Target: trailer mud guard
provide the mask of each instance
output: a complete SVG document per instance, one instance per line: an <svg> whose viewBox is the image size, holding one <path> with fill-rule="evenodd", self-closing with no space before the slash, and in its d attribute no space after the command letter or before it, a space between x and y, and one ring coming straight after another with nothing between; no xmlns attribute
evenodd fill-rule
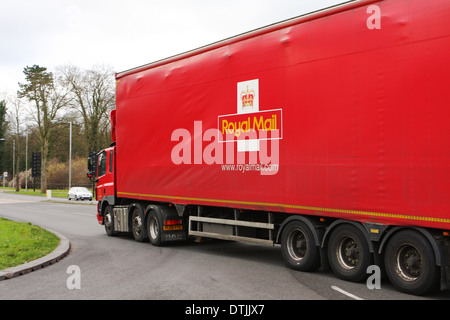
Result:
<svg viewBox="0 0 450 320"><path fill-rule="evenodd" d="M323 230L317 221L307 218L309 217L293 215L285 220L280 226L279 230L278 231L276 239L276 243L279 244L281 241L281 236L284 229L287 224L292 221L297 220L302 222L306 224L310 229L313 234L314 238L314 241L316 246L320 246L322 241L323 235Z"/></svg>
<svg viewBox="0 0 450 320"><path fill-rule="evenodd" d="M366 229L359 223L354 221L346 220L336 220L328 227L322 240L321 248L322 246L322 248L326 247L327 239L331 231L337 226L343 224L349 224L354 226L358 228L364 235L367 241L370 253L375 253L375 249Z"/></svg>
<svg viewBox="0 0 450 320"><path fill-rule="evenodd" d="M394 234L400 230L405 229L411 229L415 230L419 232L426 237L433 249L435 256L435 262L438 267L442 266L441 252L439 248L435 239L434 238L426 229L418 227L410 227L398 226L400 227L395 227L390 230L386 235L381 242L381 244L378 253L381 254L387 242L391 237Z"/></svg>

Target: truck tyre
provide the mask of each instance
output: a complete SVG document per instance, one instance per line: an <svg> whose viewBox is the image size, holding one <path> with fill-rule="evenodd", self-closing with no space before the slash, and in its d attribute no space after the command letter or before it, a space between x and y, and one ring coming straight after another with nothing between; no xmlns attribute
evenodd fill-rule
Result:
<svg viewBox="0 0 450 320"><path fill-rule="evenodd" d="M138 242L143 242L147 237L147 229L144 222L144 215L140 207L139 206L135 206L132 213L131 222L131 226L132 232L134 239Z"/></svg>
<svg viewBox="0 0 450 320"><path fill-rule="evenodd" d="M403 230L393 235L386 247L385 256L385 263L386 273L392 284L399 290L406 293L417 295L422 295L438 287L439 279L439 268L435 263L435 257L433 248L427 239L421 234L414 230Z"/></svg>
<svg viewBox="0 0 450 320"><path fill-rule="evenodd" d="M356 226L348 224L343 224L338 226L333 230L328 243L328 256L331 268L335 274L335 275L344 280L355 282L361 282L367 275L366 271L371 262L371 255L366 238L362 232Z"/></svg>
<svg viewBox="0 0 450 320"><path fill-rule="evenodd" d="M114 219L112 209L109 205L105 207L104 212L104 222L105 230L108 236L114 236L117 234L114 230Z"/></svg>
<svg viewBox="0 0 450 320"><path fill-rule="evenodd" d="M302 271L313 271L319 268L320 264L320 255L319 248L315 244L313 233L307 225L300 221L292 221L286 225L282 233L281 242L281 249L284 260L291 269Z"/></svg>
<svg viewBox="0 0 450 320"><path fill-rule="evenodd" d="M162 232L163 234L163 221L159 212L155 211L156 210L152 210L148 213L147 224L147 231L150 243L155 246L159 246L163 245Z"/></svg>

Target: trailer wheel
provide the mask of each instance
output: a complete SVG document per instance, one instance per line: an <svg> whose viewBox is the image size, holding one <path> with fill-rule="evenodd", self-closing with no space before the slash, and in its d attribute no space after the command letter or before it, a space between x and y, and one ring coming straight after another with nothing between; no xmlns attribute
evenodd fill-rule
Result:
<svg viewBox="0 0 450 320"><path fill-rule="evenodd" d="M132 213L131 222L131 226L134 239L139 242L143 242L147 236L146 229L144 221L144 215L140 207L136 206L133 211Z"/></svg>
<svg viewBox="0 0 450 320"><path fill-rule="evenodd" d="M413 230L405 230L393 235L386 248L385 255L385 266L387 275L393 285L399 290L406 293L417 295L425 294L438 286L439 278L439 268L436 266L434 252L432 246L426 238L418 232Z"/></svg>
<svg viewBox="0 0 450 320"><path fill-rule="evenodd" d="M117 234L114 230L114 219L111 206L110 207L109 205L105 207L104 212L104 222L105 230L108 236L114 236Z"/></svg>
<svg viewBox="0 0 450 320"><path fill-rule="evenodd" d="M163 223L162 219L160 215L157 211L153 210L152 210L148 213L147 224L147 231L150 242L152 245L159 246L163 244L162 235L162 229Z"/></svg>
<svg viewBox="0 0 450 320"><path fill-rule="evenodd" d="M285 261L290 268L301 271L315 271L320 265L320 255L319 248L315 244L313 233L307 225L300 221L292 221L283 229L281 240L281 247L282 255Z"/></svg>
<svg viewBox="0 0 450 320"><path fill-rule="evenodd" d="M367 241L364 235L356 226L348 224L343 224L336 227L331 234L328 244L328 256L331 268L338 277L345 280L355 282L360 282L367 276L366 272L371 260L371 255Z"/></svg>

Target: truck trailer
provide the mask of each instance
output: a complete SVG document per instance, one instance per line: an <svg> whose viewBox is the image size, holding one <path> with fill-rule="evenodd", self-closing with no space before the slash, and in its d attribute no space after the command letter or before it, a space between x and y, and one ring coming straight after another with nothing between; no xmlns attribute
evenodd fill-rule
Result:
<svg viewBox="0 0 450 320"><path fill-rule="evenodd" d="M380 266L397 289L412 294L424 294L434 289L448 289L450 282L450 138L449 130L450 110L450 58L450 2L446 0L362 0L353 1L277 23L187 52L116 74L116 107L111 113L111 146L88 157L88 175L96 183L97 217L109 236L129 232L138 242L147 240L158 246L195 237L248 242L281 247L281 254L288 267L304 272L329 267L339 278L357 282L365 280L369 266Z"/></svg>

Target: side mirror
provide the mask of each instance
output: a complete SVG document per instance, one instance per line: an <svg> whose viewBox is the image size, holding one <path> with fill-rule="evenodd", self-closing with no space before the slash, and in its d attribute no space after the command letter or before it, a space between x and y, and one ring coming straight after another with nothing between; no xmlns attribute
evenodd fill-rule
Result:
<svg viewBox="0 0 450 320"><path fill-rule="evenodd" d="M92 182L96 182L98 181L97 176L97 153L93 152L92 152L88 158L87 164L88 168L87 176Z"/></svg>

